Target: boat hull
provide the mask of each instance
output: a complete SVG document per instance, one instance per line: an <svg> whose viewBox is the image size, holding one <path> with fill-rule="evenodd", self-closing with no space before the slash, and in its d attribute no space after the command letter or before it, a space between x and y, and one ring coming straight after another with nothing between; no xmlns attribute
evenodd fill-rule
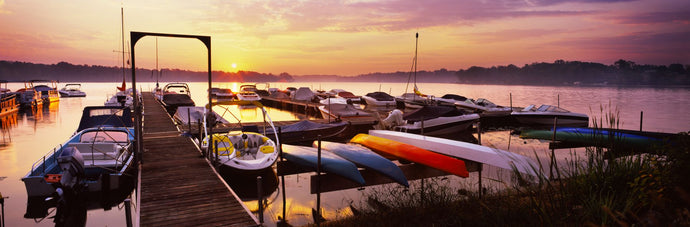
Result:
<svg viewBox="0 0 690 227"><path fill-rule="evenodd" d="M334 142L322 141L321 143L322 149L324 149L363 167L373 170L391 179L404 186L409 187L409 184L403 172L399 167L389 160L379 155L367 148L359 145L338 143ZM318 146L318 143L316 140L313 144L314 148Z"/></svg>
<svg viewBox="0 0 690 227"><path fill-rule="evenodd" d="M364 134L358 134L349 141L351 142L361 144L377 152L386 154L441 170L462 177L469 177L469 173L465 165L464 161L451 157L430 151L408 144L380 137Z"/></svg>
<svg viewBox="0 0 690 227"><path fill-rule="evenodd" d="M343 177L364 186L365 181L355 164L347 160L329 152L321 152L321 167L324 172L332 173ZM298 146L283 144L282 147L283 153L283 157L289 161L311 169L316 170L318 163L318 159L317 148L302 146Z"/></svg>
<svg viewBox="0 0 690 227"><path fill-rule="evenodd" d="M371 135L405 143L442 154L454 157L477 162L490 165L509 170L515 169L523 173L535 176L539 176L539 172L535 170L539 168L538 164L529 158L521 155L502 150L479 145L465 142L407 133L384 130L370 130L369 133Z"/></svg>
<svg viewBox="0 0 690 227"><path fill-rule="evenodd" d="M479 115L475 114L467 114L465 115L456 116L450 117L440 117L428 120L421 122L416 122L412 124L403 125L394 127L395 131L405 132L417 134L432 135L432 136L445 135L459 132L464 131L470 129L474 122L479 119Z"/></svg>

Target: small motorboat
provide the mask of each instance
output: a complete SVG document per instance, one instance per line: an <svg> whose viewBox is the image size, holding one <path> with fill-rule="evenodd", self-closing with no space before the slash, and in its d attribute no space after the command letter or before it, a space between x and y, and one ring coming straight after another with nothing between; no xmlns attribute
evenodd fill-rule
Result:
<svg viewBox="0 0 690 227"><path fill-rule="evenodd" d="M282 143L288 143L292 144L299 143L310 143L316 139L319 135L324 140L340 136L348 127L349 123L344 121L327 123L327 124L318 123L307 120L303 120L296 123L279 127L279 135ZM266 128L266 135L273 140L277 139L273 135L276 135L271 128Z"/></svg>
<svg viewBox="0 0 690 227"><path fill-rule="evenodd" d="M219 163L223 165L237 170L254 171L262 170L271 167L277 159L278 153L275 142L266 136L255 132L233 131L226 133L212 134L211 144L217 145L217 147L209 147L210 151L217 155Z"/></svg>
<svg viewBox="0 0 690 227"><path fill-rule="evenodd" d="M291 93L291 100L295 101L308 102L313 102L314 100L318 100L318 98L316 95L310 88L306 87L301 87Z"/></svg>
<svg viewBox="0 0 690 227"><path fill-rule="evenodd" d="M555 121L557 126L587 127L589 122L589 117L585 114L571 112L557 106L549 105L542 105L537 108L533 105L530 105L521 110L511 112L511 116L513 116L517 122L524 125L541 126L553 126Z"/></svg>
<svg viewBox="0 0 690 227"><path fill-rule="evenodd" d="M169 83L163 88L162 93L164 93L160 97L160 101L164 106L166 110L170 115L174 115L178 107L183 106L194 106L195 104L191 97L189 86L185 83Z"/></svg>
<svg viewBox="0 0 690 227"><path fill-rule="evenodd" d="M361 96L354 95L354 94L348 91L341 89L332 89L326 94L330 94L332 96L346 99L347 100L350 102L361 102Z"/></svg>
<svg viewBox="0 0 690 227"><path fill-rule="evenodd" d="M39 80L31 80L30 83L34 90L40 93L44 103L49 104L55 103L59 102L60 95L57 88L57 82L55 81ZM34 84L37 83L41 83L37 85Z"/></svg>
<svg viewBox="0 0 690 227"><path fill-rule="evenodd" d="M183 125L193 124L195 125L203 122L203 119L205 115L206 109L205 107L189 106L180 106L177 110L173 116L176 121ZM214 117L216 123L230 123L223 118L217 113L213 112Z"/></svg>
<svg viewBox="0 0 690 227"><path fill-rule="evenodd" d="M231 89L227 88L218 88L214 87L210 89L211 98L216 100L219 101L225 101L234 99L236 96L232 91Z"/></svg>
<svg viewBox="0 0 690 227"><path fill-rule="evenodd" d="M371 92L373 93L368 93L364 96L360 97L366 102L367 105L374 106L390 106L392 107L396 106L396 102L395 97L383 92Z"/></svg>
<svg viewBox="0 0 690 227"><path fill-rule="evenodd" d="M86 93L82 91L81 90L81 84L66 84L63 88L59 90L59 93L61 97L85 97L86 95Z"/></svg>
<svg viewBox="0 0 690 227"><path fill-rule="evenodd" d="M25 184L28 197L45 197L53 195L58 187L64 187L68 181L70 187L81 185L85 191L98 192L104 190L114 190L127 183L133 182L136 175L130 173L137 170L134 164L134 156L130 149L134 141L134 130L128 108L120 109L109 107L86 107L76 133L64 143L57 146L33 164L29 172L22 179ZM64 168L66 164L70 168Z"/></svg>
<svg viewBox="0 0 690 227"><path fill-rule="evenodd" d="M405 108L412 109L418 109L424 106L429 106L436 105L436 102L432 99L428 97L422 97L421 95L414 93L405 93L395 98L397 102L404 103Z"/></svg>
<svg viewBox="0 0 690 227"><path fill-rule="evenodd" d="M273 138L278 138L276 129L262 104L258 101L224 101L211 103L214 108L228 108L235 105L239 108L243 106L253 106L261 110L263 122L250 125L243 125L242 119L232 115L238 121L229 123L230 124L236 123L242 130L236 130L225 133L209 133L209 128L204 132L206 135L199 146L214 155L216 160L220 165L221 171L257 171L269 168L276 162L279 153L277 147L279 140L273 140L266 135L270 127ZM259 133L259 128L264 128L264 134ZM223 113L232 113L227 109ZM204 118L206 122L210 119ZM205 122L204 125L210 125Z"/></svg>
<svg viewBox="0 0 690 227"><path fill-rule="evenodd" d="M240 87L240 91L236 94L237 98L238 99L242 101L257 101L261 100L261 96L258 96L260 95L256 93L257 90L255 85L241 85Z"/></svg>
<svg viewBox="0 0 690 227"><path fill-rule="evenodd" d="M128 88L122 91L119 90L113 95L104 102L104 105L106 106L125 107L129 107L132 111L133 109L134 99L133 90L132 88ZM140 91L137 91L138 95L138 97L141 101L141 95Z"/></svg>
<svg viewBox="0 0 690 227"><path fill-rule="evenodd" d="M452 107L446 106L425 106L413 112L407 113L403 115L401 110L395 110L385 119L381 122L387 124L383 128L390 128L395 131L407 132L416 134L431 135L437 136L450 134L468 130L479 118L479 114L470 114Z"/></svg>
<svg viewBox="0 0 690 227"><path fill-rule="evenodd" d="M328 98L320 101L320 103L324 105L318 107L324 119L334 119L339 120L353 118L367 117L371 117L373 115L370 113L362 110L349 103L346 99L342 98Z"/></svg>

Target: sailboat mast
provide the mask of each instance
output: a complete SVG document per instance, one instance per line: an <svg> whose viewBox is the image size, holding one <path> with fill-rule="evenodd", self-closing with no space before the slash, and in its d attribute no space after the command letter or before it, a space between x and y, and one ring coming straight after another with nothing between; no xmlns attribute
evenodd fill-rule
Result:
<svg viewBox="0 0 690 227"><path fill-rule="evenodd" d="M122 61L123 79L123 84L125 80L125 73L126 75L125 66L125 44L124 39L125 41L124 35L125 37L124 28L124 22L123 9L121 6L121 24L122 42L122 51L123 49L122 57Z"/></svg>
<svg viewBox="0 0 690 227"><path fill-rule="evenodd" d="M414 78L415 90L416 88L416 79L417 67L417 63L418 51L417 53L418 47L418 38L419 36L417 31L415 39L415 47L414 64L413 62L414 68Z"/></svg>

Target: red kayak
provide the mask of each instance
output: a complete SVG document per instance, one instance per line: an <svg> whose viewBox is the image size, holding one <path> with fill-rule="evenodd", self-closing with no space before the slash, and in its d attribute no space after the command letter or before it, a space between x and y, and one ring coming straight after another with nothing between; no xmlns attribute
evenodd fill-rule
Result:
<svg viewBox="0 0 690 227"><path fill-rule="evenodd" d="M350 140L350 142L360 144L378 152L395 156L402 159L421 164L447 172L462 177L469 177L469 173L466 168L464 161L454 158L433 152L411 145L383 138L366 134L358 134Z"/></svg>

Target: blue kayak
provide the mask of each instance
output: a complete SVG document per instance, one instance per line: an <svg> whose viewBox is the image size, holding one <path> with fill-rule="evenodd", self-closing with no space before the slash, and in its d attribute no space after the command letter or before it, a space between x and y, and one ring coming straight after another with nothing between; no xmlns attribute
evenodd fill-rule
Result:
<svg viewBox="0 0 690 227"><path fill-rule="evenodd" d="M322 149L321 158L321 165L324 172L332 173L343 177L353 181L362 185L364 185L365 181L355 164L330 152L324 152ZM317 168L318 159L317 148L302 146L282 144L283 157L289 161L308 168L315 169Z"/></svg>
<svg viewBox="0 0 690 227"><path fill-rule="evenodd" d="M354 163L375 171L380 173L404 186L409 187L409 184L403 172L399 167L389 160L379 155L367 148L359 145L322 141L321 145L324 150L331 152ZM318 146L316 140L313 144L314 148Z"/></svg>
<svg viewBox="0 0 690 227"><path fill-rule="evenodd" d="M626 132L607 129L585 128L573 128L568 127L564 128L556 128L555 140L559 141L572 142L597 145L595 144L607 144L612 142L629 146L643 148L649 147L662 144L663 140L662 139ZM520 135L521 138L536 139L551 140L555 133L551 130L525 130ZM609 136L613 136L610 139Z"/></svg>

